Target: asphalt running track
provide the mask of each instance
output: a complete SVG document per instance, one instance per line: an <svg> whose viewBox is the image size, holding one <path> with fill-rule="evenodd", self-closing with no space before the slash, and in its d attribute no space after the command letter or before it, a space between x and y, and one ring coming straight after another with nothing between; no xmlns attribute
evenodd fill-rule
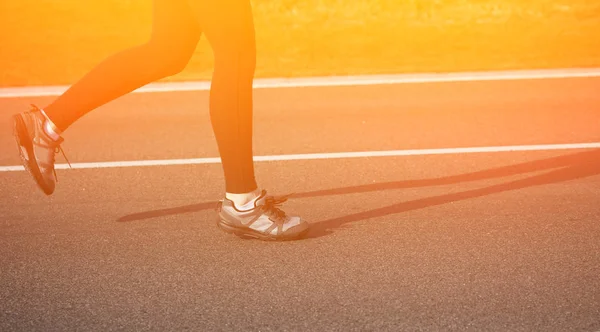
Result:
<svg viewBox="0 0 600 332"><path fill-rule="evenodd" d="M600 142L600 78L567 78L559 79L260 89L255 92L255 156L318 154L322 159L266 160L256 162L257 181L274 194L296 193L285 208L306 217L313 227L307 239L288 243L267 243L240 239L217 230L213 208L224 189L220 163L204 162L159 166L106 167L105 161L186 160L219 156L207 113L207 91L132 94L107 105L85 117L67 132L64 147L72 164L94 163L98 168L58 170L59 183L54 197L45 197L25 172L9 168L19 164L8 121L10 114L34 102L42 105L52 97L0 98L0 265L0 331L216 330L429 331L600 331L600 150L577 144ZM337 158L329 153L417 150L413 155L380 157ZM483 147L484 152L464 153L453 149L435 155L422 149L449 149ZM535 146L532 151L490 152L497 146ZM564 150L545 149L551 144L568 144Z"/></svg>

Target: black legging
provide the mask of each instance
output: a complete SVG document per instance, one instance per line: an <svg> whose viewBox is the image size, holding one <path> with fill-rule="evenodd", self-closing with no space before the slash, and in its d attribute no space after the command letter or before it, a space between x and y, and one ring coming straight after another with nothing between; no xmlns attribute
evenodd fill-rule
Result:
<svg viewBox="0 0 600 332"><path fill-rule="evenodd" d="M252 84L255 67L256 55L254 29L250 0L154 0L153 29L151 38L147 43L121 52L105 60L43 110L62 132L83 115L104 104L151 82L178 73L186 66L194 51L202 33L206 35L214 53L215 64L210 93L210 108L211 122L217 141L225 175L227 193L246 193L257 189L252 158Z"/></svg>

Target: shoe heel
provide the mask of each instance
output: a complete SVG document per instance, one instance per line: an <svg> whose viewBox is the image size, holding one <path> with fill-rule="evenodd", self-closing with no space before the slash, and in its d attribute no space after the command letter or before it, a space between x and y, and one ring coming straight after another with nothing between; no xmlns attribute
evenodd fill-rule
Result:
<svg viewBox="0 0 600 332"><path fill-rule="evenodd" d="M225 224L221 218L218 218L216 223L219 228L220 229L228 233L235 233L235 229L230 226Z"/></svg>
<svg viewBox="0 0 600 332"><path fill-rule="evenodd" d="M29 153L30 150L32 150L32 145L30 141L24 138L28 136L28 135L24 120L20 114L18 114L13 116L13 133L19 147L25 147Z"/></svg>
<svg viewBox="0 0 600 332"><path fill-rule="evenodd" d="M25 124L24 120L20 114L17 114L12 117L13 123L13 135L15 139L20 158L24 167L29 171L32 167L30 161L33 156L33 147L32 142L28 139L28 133Z"/></svg>
<svg viewBox="0 0 600 332"><path fill-rule="evenodd" d="M44 184L40 170L35 160L35 157L33 149L33 143L29 137L29 134L24 120L22 114L17 114L13 116L13 132L19 151L19 155L25 170L32 176L39 187L46 195L52 194L52 190L49 190ZM23 148L24 148L27 155L24 155Z"/></svg>

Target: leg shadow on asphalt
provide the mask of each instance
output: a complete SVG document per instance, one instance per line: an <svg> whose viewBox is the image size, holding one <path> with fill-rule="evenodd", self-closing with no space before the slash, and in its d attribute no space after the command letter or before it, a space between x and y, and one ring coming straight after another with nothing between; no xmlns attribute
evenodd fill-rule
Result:
<svg viewBox="0 0 600 332"><path fill-rule="evenodd" d="M492 194L542 185L573 180L600 174L600 149L550 158L458 175L429 179L388 182L307 192L294 194L291 198L305 198L388 190L446 185L503 177L545 170L550 172L522 179L478 189L402 202L384 207L312 223L310 232L307 237L311 238L324 236L330 234L336 229L357 221L416 210L439 205L480 197ZM118 219L119 222L135 221L171 215L195 212L215 208L217 202L213 201L165 209L148 211L124 216Z"/></svg>

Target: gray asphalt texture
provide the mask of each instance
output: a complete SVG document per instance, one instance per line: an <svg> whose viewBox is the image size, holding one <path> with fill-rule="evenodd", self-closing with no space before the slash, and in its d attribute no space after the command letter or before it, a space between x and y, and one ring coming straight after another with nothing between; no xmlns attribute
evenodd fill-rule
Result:
<svg viewBox="0 0 600 332"><path fill-rule="evenodd" d="M255 163L258 184L273 194L297 193L283 208L308 220L313 228L306 239L278 244L246 240L221 232L216 226L215 202L225 194L221 164L74 170L59 170L57 192L46 198L26 172L0 172L0 331L555 331L600 331L600 150L571 150L264 162ZM255 91L255 155L596 142L600 141L600 78L337 87L272 89ZM64 148L71 162L86 162L209 157L219 156L209 120L207 92L130 94L87 115L66 132ZM17 98L0 100L0 166L20 164L9 126L9 116L33 103L43 106L52 98Z"/></svg>

